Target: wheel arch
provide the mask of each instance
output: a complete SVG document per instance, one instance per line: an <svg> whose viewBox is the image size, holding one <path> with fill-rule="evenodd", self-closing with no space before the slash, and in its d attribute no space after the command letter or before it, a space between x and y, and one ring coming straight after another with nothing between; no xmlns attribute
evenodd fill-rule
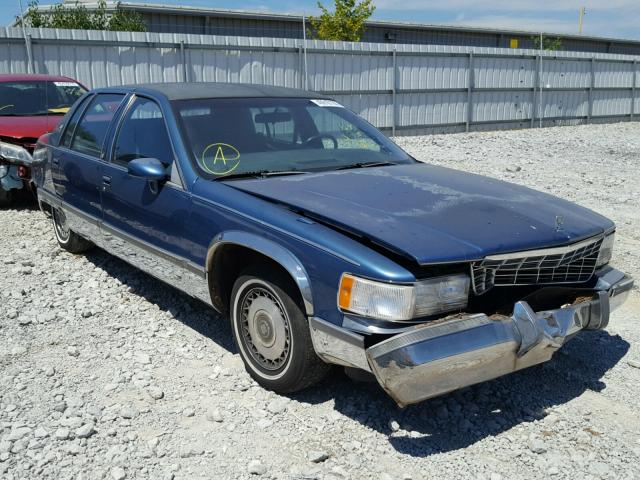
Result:
<svg viewBox="0 0 640 480"><path fill-rule="evenodd" d="M211 295L211 299L214 306L222 311L226 308L225 299L226 287L222 278L225 274L224 253L233 251L237 253L238 249L253 253L247 260L247 266L258 255L269 260L287 272L293 283L297 288L301 298L305 312L308 316L312 316L314 312L310 278L301 261L290 251L278 243L253 233L236 230L221 232L211 242L208 249L205 266ZM235 267L234 271L240 269Z"/></svg>

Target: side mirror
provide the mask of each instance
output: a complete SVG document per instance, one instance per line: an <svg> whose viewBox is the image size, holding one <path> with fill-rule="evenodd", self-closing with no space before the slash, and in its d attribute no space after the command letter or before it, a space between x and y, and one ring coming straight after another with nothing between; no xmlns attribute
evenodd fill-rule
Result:
<svg viewBox="0 0 640 480"><path fill-rule="evenodd" d="M153 158L138 158L128 162L128 173L133 176L145 179L152 182L157 182L166 180L168 176L166 167L160 160Z"/></svg>

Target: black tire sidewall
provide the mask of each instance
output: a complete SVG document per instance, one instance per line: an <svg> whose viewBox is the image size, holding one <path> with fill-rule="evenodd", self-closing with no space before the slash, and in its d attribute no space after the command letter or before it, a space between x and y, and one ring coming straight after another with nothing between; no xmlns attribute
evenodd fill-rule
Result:
<svg viewBox="0 0 640 480"><path fill-rule="evenodd" d="M307 367L308 350L313 348L308 329L308 322L300 306L291 298L292 294L287 292L291 287L280 276L261 271L244 272L236 281L232 290L230 306L230 318L232 331L237 348L248 372L257 382L266 388L282 393L286 393L296 390L304 377ZM291 341L290 353L285 366L274 375L269 375L266 370L257 365L251 354L247 352L240 333L240 321L239 310L244 296L253 286L267 287L271 293L277 297L286 311L289 322Z"/></svg>

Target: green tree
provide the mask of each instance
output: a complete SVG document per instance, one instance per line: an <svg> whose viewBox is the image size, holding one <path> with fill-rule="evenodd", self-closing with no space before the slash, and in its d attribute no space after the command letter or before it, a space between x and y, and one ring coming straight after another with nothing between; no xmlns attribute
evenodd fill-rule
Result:
<svg viewBox="0 0 640 480"><path fill-rule="evenodd" d="M542 42L542 49L547 50L554 51L563 50L563 45L561 37L544 37L543 35ZM540 49L541 41L540 36L534 36L530 38L532 38L534 45L534 49Z"/></svg>
<svg viewBox="0 0 640 480"><path fill-rule="evenodd" d="M330 12L321 2L317 2L322 14L318 17L311 17L310 22L316 38L323 40L350 41L357 42L361 39L365 29L365 22L371 16L375 9L372 0L335 0L335 12Z"/></svg>
<svg viewBox="0 0 640 480"><path fill-rule="evenodd" d="M57 3L50 11L42 12L39 8L39 0L31 0L26 13L21 17L16 17L16 24L36 28L50 28L96 30L127 31L146 31L146 26L138 12L125 11L118 2L114 13L107 13L106 0L99 0L95 10L88 10L85 5L77 3L73 5Z"/></svg>

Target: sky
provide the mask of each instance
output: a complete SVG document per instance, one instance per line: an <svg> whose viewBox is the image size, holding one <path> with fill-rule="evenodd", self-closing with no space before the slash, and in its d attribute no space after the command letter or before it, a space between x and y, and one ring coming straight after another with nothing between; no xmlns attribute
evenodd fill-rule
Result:
<svg viewBox="0 0 640 480"><path fill-rule="evenodd" d="M472 26L578 34L578 13L581 6L586 8L583 31L583 35L640 40L640 0L432 0L373 0L376 8L373 18L379 20L403 21L422 23ZM157 3L219 8L268 11L282 13L305 13L310 16L319 13L315 0L247 0L241 3L231 0L149 0L145 3ZM20 10L19 0L0 0L0 25L9 25ZM58 3L53 0L40 0L40 4ZM333 0L324 0L324 5L331 5ZM123 0L133 4L136 0ZM29 0L21 0L25 6Z"/></svg>

